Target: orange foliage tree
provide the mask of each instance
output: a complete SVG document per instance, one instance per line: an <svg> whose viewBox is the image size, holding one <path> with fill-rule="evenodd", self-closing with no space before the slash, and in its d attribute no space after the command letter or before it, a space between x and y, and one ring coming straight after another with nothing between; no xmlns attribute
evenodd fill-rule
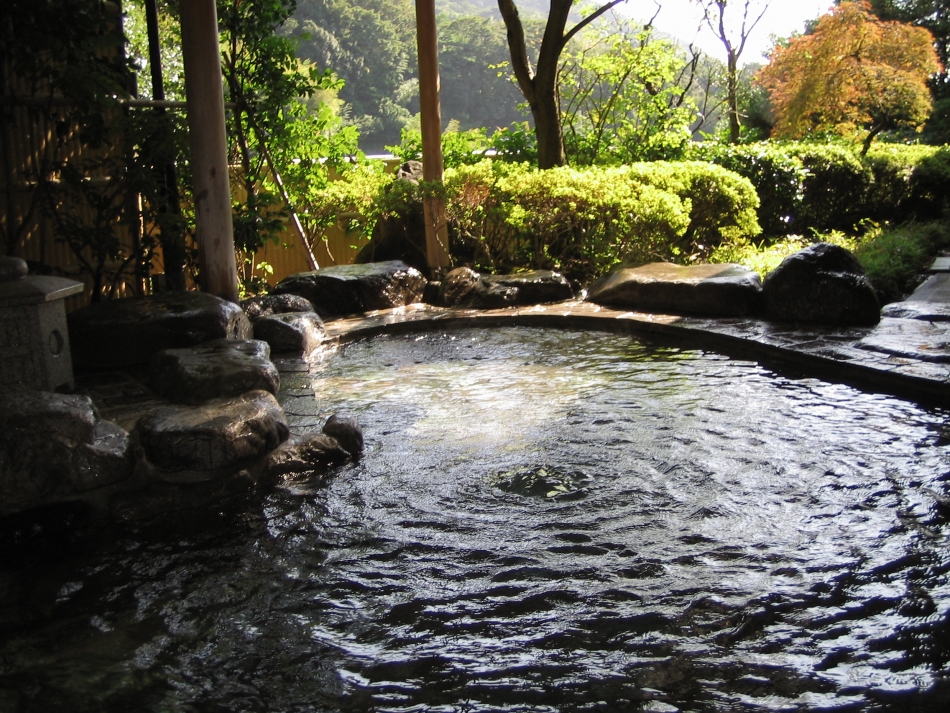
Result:
<svg viewBox="0 0 950 713"><path fill-rule="evenodd" d="M757 80L769 91L775 119L773 135L778 138L799 138L816 131L828 131L847 137L867 131L861 153L866 153L876 135L885 130L919 127L931 114L932 102L926 80L942 69L934 48L932 34L926 29L895 21L881 21L872 13L866 0L844 2L819 19L813 33L791 39L788 44L774 48L769 64L758 73Z"/></svg>

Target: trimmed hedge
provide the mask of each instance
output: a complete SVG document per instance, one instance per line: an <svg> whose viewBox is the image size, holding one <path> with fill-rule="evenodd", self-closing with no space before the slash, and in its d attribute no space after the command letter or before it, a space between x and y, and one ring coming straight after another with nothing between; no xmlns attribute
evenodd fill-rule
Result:
<svg viewBox="0 0 950 713"><path fill-rule="evenodd" d="M890 222L938 219L947 208L947 198L950 194L950 150L946 147L875 144L863 160L856 149L847 146L796 142L763 142L745 145L699 144L692 148L692 156L713 162L748 178L755 187L761 202L758 217L765 236L772 238L785 235L838 230L854 233L863 221Z"/></svg>
<svg viewBox="0 0 950 713"><path fill-rule="evenodd" d="M508 164L487 160L474 165L447 170L444 184L448 214L453 224L456 243L474 266L502 272L529 267L556 269L583 284L618 263L640 264L656 260L683 259L703 254L725 239L751 238L760 231L755 217L758 201L751 183L734 173L704 162L661 162L620 167L575 169L566 166L541 172L524 164Z"/></svg>

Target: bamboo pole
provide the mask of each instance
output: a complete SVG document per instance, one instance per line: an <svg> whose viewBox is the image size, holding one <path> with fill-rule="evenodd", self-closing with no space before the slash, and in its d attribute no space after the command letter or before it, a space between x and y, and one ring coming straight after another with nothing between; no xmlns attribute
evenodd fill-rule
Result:
<svg viewBox="0 0 950 713"><path fill-rule="evenodd" d="M183 55L188 106L188 119L196 214L201 287L205 291L233 302L238 302L238 285L233 233L227 152L225 114L215 0L191 0L180 3Z"/></svg>
<svg viewBox="0 0 950 713"><path fill-rule="evenodd" d="M441 182L443 178L443 159L441 146L440 77L439 79L437 32L434 0L415 0L419 72L421 128L423 149L423 180L427 182ZM433 276L450 266L445 205L440 197L429 197L424 200L427 263Z"/></svg>

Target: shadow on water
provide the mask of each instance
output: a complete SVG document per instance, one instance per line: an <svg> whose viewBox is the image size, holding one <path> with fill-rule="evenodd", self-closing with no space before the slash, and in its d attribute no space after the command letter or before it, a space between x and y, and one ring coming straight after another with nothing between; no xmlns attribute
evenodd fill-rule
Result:
<svg viewBox="0 0 950 713"><path fill-rule="evenodd" d="M76 536L22 529L1 534L6 551L0 581L0 711L730 711L735 710L938 711L948 709L950 456L943 436L947 413L814 380L783 379L753 363L595 334L518 329L391 337L350 345L285 381L284 406L294 429L306 430L337 410L358 415L368 439L364 458L331 474L299 477L144 527L112 529L93 522Z"/></svg>

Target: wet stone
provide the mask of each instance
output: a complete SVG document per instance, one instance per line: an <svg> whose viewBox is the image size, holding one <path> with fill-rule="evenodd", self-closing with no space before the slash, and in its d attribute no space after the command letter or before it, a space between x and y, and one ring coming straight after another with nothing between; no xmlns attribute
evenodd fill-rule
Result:
<svg viewBox="0 0 950 713"><path fill-rule="evenodd" d="M857 348L926 362L943 363L950 363L950 326L945 323L934 323L916 319L884 318L875 330L855 344Z"/></svg>
<svg viewBox="0 0 950 713"><path fill-rule="evenodd" d="M86 492L122 481L130 477L132 470L129 454L130 446L128 434L115 424L100 420L89 397L23 390L7 392L0 397L0 513L13 512L54 499L77 497Z"/></svg>
<svg viewBox="0 0 950 713"><path fill-rule="evenodd" d="M328 418L323 427L323 433L335 439L343 449L353 456L358 458L364 447L363 432L355 418L334 414Z"/></svg>
<svg viewBox="0 0 950 713"><path fill-rule="evenodd" d="M554 303L573 299L574 295L570 284L564 276L556 272L543 270L536 270L509 275L487 275L482 278L490 290L497 286L504 288L513 288L517 290L517 295L513 301L518 305L526 305Z"/></svg>
<svg viewBox="0 0 950 713"><path fill-rule="evenodd" d="M327 319L374 310L384 310L421 301L427 280L418 270L398 260L365 264L334 266L315 271L292 275L279 282L272 294L295 294L308 299L322 318Z"/></svg>
<svg viewBox="0 0 950 713"><path fill-rule="evenodd" d="M827 243L818 243L790 255L772 272L766 276L763 285L763 300L767 317L774 320L801 321L840 325L874 325L880 320L880 309L875 291L856 258L846 249Z"/></svg>
<svg viewBox="0 0 950 713"><path fill-rule="evenodd" d="M619 268L609 273L590 287L587 301L602 305L665 314L689 314L733 317L753 314L758 310L761 296L761 282L758 274L740 265L728 264L681 266L669 263L654 263L634 268Z"/></svg>
<svg viewBox="0 0 950 713"><path fill-rule="evenodd" d="M439 286L437 304L448 307L457 307L473 309L495 309L507 307L560 302L573 298L573 291L568 281L558 273L540 270L508 275L482 275L466 267L460 267L449 272Z"/></svg>
<svg viewBox="0 0 950 713"><path fill-rule="evenodd" d="M297 312L314 312L313 305L305 298L292 294L275 294L250 298L242 301L241 306L248 317L252 322L260 318L272 315Z"/></svg>
<svg viewBox="0 0 950 713"><path fill-rule="evenodd" d="M886 317L923 320L933 322L950 322L950 304L913 300L907 301L891 303L885 306L881 311L881 316Z"/></svg>
<svg viewBox="0 0 950 713"><path fill-rule="evenodd" d="M315 312L289 312L280 314L274 314L260 317L254 323L254 338L267 342L275 353L294 353L308 355L321 346L326 338L326 333L323 322Z"/></svg>
<svg viewBox="0 0 950 713"><path fill-rule="evenodd" d="M75 366L94 369L147 364L154 354L162 350L189 347L216 339L245 339L251 337L251 325L243 310L237 305L209 294L198 292L169 292L144 297L112 300L91 304L68 314L69 337Z"/></svg>
<svg viewBox="0 0 950 713"><path fill-rule="evenodd" d="M213 478L238 465L269 453L288 438L289 431L283 411L273 395L265 391L253 391L235 397L215 399L198 406L177 405L164 407L140 420L133 433L147 461L158 469L157 477L175 482L196 482Z"/></svg>
<svg viewBox="0 0 950 713"><path fill-rule="evenodd" d="M305 474L324 469L328 466L343 462L348 458L348 454L335 439L323 433L310 433L303 435L293 435L285 442L268 456L265 467L267 474L284 476L294 474Z"/></svg>
<svg viewBox="0 0 950 713"><path fill-rule="evenodd" d="M270 348L264 341L223 339L209 342L190 348L164 350L155 355L150 366L150 383L156 392L168 399L179 403L198 404L210 399L237 395L248 391L263 390L277 395L280 382L278 371L269 358Z"/></svg>

